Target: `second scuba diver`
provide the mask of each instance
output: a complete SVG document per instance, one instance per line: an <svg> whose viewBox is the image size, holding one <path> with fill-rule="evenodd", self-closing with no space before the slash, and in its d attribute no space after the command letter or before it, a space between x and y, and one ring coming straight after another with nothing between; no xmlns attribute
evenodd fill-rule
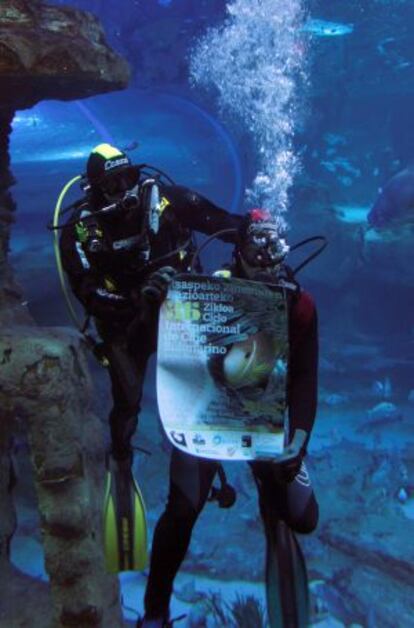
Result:
<svg viewBox="0 0 414 628"><path fill-rule="evenodd" d="M112 385L113 406L109 416L111 439L105 512L105 539L108 568L112 571L143 568L146 553L145 518L141 496L131 474L132 454L131 439L136 429L147 362L156 347L158 304L175 272L188 270L194 250L192 229L210 235L220 230L238 227L241 217L228 213L197 193L185 187L176 185L159 170L145 165L133 165L125 153L108 144L101 144L92 151L87 161L86 178L86 197L75 203L69 221L63 226L60 241L60 258L74 294L84 307L87 315L94 318L97 330L103 341L101 356L107 363Z"/></svg>
<svg viewBox="0 0 414 628"><path fill-rule="evenodd" d="M316 309L312 297L299 286L292 271L283 261L289 248L281 237L276 224L269 213L259 208L248 212L239 226L233 263L226 272L227 276L263 282L271 288L282 290L287 301L288 317L288 375L286 395L289 431L283 461L277 464L272 461L253 461L249 463L258 489L260 511L264 526L267 544L268 615L272 626L287 626L297 628L306 625L307 610L298 608L307 604L307 589L306 572L300 550L292 531L305 534L314 531L318 521L318 507L304 460L316 413L317 401L318 337ZM145 594L145 615L136 625L142 628L164 628L172 625L169 609L174 580L189 546L193 528L210 494L214 478L220 467L218 462L190 455L174 447L171 455L169 493L166 507L155 528L151 557L149 577Z"/></svg>

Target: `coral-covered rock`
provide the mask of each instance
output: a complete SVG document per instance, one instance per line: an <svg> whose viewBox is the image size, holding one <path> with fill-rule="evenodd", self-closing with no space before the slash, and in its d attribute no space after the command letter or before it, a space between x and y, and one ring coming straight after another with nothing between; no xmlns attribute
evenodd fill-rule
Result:
<svg viewBox="0 0 414 628"><path fill-rule="evenodd" d="M82 98L126 87L129 79L129 69L127 63L107 46L100 22L92 14L65 7L46 6L37 0L7 0L0 5L0 87L1 99L0 106L15 109L29 108L39 101L46 99L59 99L66 100Z"/></svg>
<svg viewBox="0 0 414 628"><path fill-rule="evenodd" d="M16 521L10 490L13 479L11 460L11 443L14 432L27 426L39 504L47 569L49 574L53 603L54 625L84 625L117 626L121 624L117 581L104 573L101 532L101 509L103 468L102 435L98 419L87 407L92 393L83 349L78 337L65 330L38 329L29 315L19 288L15 284L8 258L10 230L14 220L15 205L9 189L15 182L10 168L9 141L12 120L16 110L31 107L43 99L77 99L126 87L129 77L128 64L107 46L100 23L91 14L66 7L53 7L36 0L2 0L0 6L0 368L0 581L4 582L8 568L9 548ZM14 620L8 611L5 621L9 626ZM30 625L37 625L34 615Z"/></svg>
<svg viewBox="0 0 414 628"><path fill-rule="evenodd" d="M10 434L27 427L38 499L46 566L50 581L56 626L66 625L121 626L120 610L117 604L118 585L115 579L105 573L101 524L104 474L104 450L102 426L90 408L92 393L84 346L78 334L64 329L39 328L32 326L2 327L0 341L0 426L7 426ZM0 501L7 516L0 525L0 579L7 566L8 545L15 526L13 510L6 502L9 493L10 473L7 464L7 445L0 432Z"/></svg>

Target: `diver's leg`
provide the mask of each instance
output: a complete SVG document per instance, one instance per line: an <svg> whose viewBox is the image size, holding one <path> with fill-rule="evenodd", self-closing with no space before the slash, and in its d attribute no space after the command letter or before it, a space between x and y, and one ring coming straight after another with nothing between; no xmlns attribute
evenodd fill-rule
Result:
<svg viewBox="0 0 414 628"><path fill-rule="evenodd" d="M130 570L141 570L146 563L147 552L145 510L140 490L132 474L132 462L133 458L131 440L137 425L137 416L139 411L146 366L151 351L148 342L135 351L131 350L126 332L118 331L105 337L105 353L108 359L114 405L110 414L110 425L112 441L111 454L107 461L107 474L104 507L104 536L106 565L109 572L116 572Z"/></svg>
<svg viewBox="0 0 414 628"><path fill-rule="evenodd" d="M154 348L143 342L141 348L138 344L135 350L131 350L126 334L121 333L105 340L105 349L109 364L109 371L112 387L113 406L109 416L112 446L111 451L113 457L117 460L131 460L131 440L137 426L147 362Z"/></svg>
<svg viewBox="0 0 414 628"><path fill-rule="evenodd" d="M307 574L305 562L293 530L304 533L310 532L316 527L318 516L318 506L304 465L292 483L281 483L277 477L277 467L268 463L255 462L251 464L258 490L260 510L266 534L266 591L269 620L272 627L281 626L285 628L302 628L308 625L309 609Z"/></svg>
<svg viewBox="0 0 414 628"><path fill-rule="evenodd" d="M190 542L193 527L207 499L218 466L215 461L207 460L188 455L174 448L172 454L170 468L170 486L167 506L156 526L153 539L150 570L145 596L145 618L150 619L168 616L170 599L174 579L185 556Z"/></svg>
<svg viewBox="0 0 414 628"><path fill-rule="evenodd" d="M295 476L294 480L286 485L283 517L288 526L297 533L306 534L313 532L317 526L319 518L319 509L305 462L303 460L299 473Z"/></svg>
<svg viewBox="0 0 414 628"><path fill-rule="evenodd" d="M292 482L279 482L277 472L277 465L265 462L253 462L251 465L255 480L258 487L260 508L263 516L263 509L267 512L271 509L274 517L284 520L289 527L297 533L304 534L313 532L317 526L319 515L319 509L305 462L302 462L301 469Z"/></svg>

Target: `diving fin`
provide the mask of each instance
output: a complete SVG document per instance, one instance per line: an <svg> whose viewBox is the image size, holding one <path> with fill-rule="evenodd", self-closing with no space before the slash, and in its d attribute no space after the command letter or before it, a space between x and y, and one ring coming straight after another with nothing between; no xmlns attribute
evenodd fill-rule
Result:
<svg viewBox="0 0 414 628"><path fill-rule="evenodd" d="M268 617L271 628L306 628L310 624L309 611L309 597L307 571L305 561L298 542L294 534L284 522L271 520L265 521L267 546L266 551L266 594Z"/></svg>
<svg viewBox="0 0 414 628"><path fill-rule="evenodd" d="M108 573L116 573L131 570L143 570L147 563L147 532L145 507L142 495L138 485L133 476L130 461L117 461L109 457L106 482L104 509L104 545L106 566Z"/></svg>

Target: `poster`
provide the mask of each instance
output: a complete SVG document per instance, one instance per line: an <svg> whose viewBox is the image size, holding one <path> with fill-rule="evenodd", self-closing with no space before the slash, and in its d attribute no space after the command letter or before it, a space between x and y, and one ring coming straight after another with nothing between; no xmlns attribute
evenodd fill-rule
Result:
<svg viewBox="0 0 414 628"><path fill-rule="evenodd" d="M168 437L173 445L190 454L218 460L248 460L275 457L283 451L286 416L286 392L288 345L287 296L282 288L248 280L187 274L178 275L172 283L160 312L158 344L157 379L157 395L161 421Z"/></svg>

